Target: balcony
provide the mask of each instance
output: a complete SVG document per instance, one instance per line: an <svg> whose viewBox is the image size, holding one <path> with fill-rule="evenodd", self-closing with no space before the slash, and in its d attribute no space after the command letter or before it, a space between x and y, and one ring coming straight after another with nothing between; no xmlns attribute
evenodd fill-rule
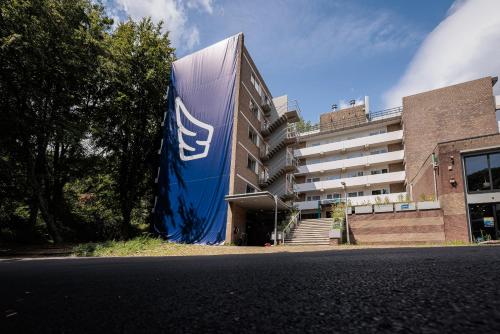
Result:
<svg viewBox="0 0 500 334"><path fill-rule="evenodd" d="M401 193L395 193L380 195L373 195L356 197L352 197L348 198L348 200L352 206L361 205L368 203L374 204L378 196L383 199L388 198L390 202L396 202L402 198L406 198L407 194L405 191ZM312 210L318 208L318 201L303 201L301 202L295 202L294 205L300 210ZM340 200L343 201L343 198Z"/></svg>
<svg viewBox="0 0 500 334"><path fill-rule="evenodd" d="M405 181L405 171L398 171L400 172L395 172L380 174L361 176L357 177L345 178L334 180L330 180L315 182L296 184L295 190L300 193L304 192L313 191L320 191L334 189L343 189L341 182L345 182L347 188L352 187L359 187L382 184L400 183Z"/></svg>
<svg viewBox="0 0 500 334"><path fill-rule="evenodd" d="M402 112L402 107L393 108L384 110L370 113L366 118L366 120L352 119L347 119L336 122L329 123L325 124L320 123L309 127L302 128L300 132L300 137L306 137L321 134L333 132L368 124L372 122L399 117L401 116Z"/></svg>
<svg viewBox="0 0 500 334"><path fill-rule="evenodd" d="M350 151L362 149L367 149L371 146L385 145L395 143L402 142L403 138L403 130L398 130L385 133L346 140L310 147L295 150L294 155L297 157L310 157L321 156L327 154Z"/></svg>
<svg viewBox="0 0 500 334"><path fill-rule="evenodd" d="M332 171L348 169L356 167L367 167L379 164L389 164L402 162L404 158L404 150L396 151L353 158L334 161L331 161L313 164L308 164L303 166L299 166L296 175L312 173L322 173L328 171Z"/></svg>

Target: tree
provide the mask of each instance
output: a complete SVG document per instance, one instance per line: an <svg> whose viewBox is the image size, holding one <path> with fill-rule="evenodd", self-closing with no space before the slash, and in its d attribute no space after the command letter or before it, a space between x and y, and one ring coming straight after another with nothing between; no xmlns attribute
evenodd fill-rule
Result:
<svg viewBox="0 0 500 334"><path fill-rule="evenodd" d="M94 4L89 0L11 0L0 2L0 131L1 135L0 142L2 159L14 170L24 170L20 175L15 175L16 179L10 182L19 185L29 205L30 221L34 221L40 213L54 242L62 241L63 223L61 219L65 211L63 189L65 184L80 173L85 153L82 143L89 129L89 113L94 108L99 89L95 84L100 66L100 59L107 54L103 43L112 23L104 14L102 6Z"/></svg>
<svg viewBox="0 0 500 334"><path fill-rule="evenodd" d="M146 18L137 23L131 20L119 25L108 40L110 56L103 65L103 73L102 88L106 99L102 101L93 118L92 135L97 145L105 150L105 154L109 157L110 170L115 180L121 210L123 237L131 235L131 221L132 211L140 205L141 200L152 197L152 181L155 177L159 162L157 153L161 138L161 125L163 114L166 110L166 93L170 78L171 63L174 57L174 50L170 45L168 33L162 33L162 24L153 24L150 18Z"/></svg>

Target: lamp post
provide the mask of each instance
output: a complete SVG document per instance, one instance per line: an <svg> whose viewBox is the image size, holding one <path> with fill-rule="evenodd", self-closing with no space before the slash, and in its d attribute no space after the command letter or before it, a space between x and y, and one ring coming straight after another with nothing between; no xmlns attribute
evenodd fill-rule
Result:
<svg viewBox="0 0 500 334"><path fill-rule="evenodd" d="M277 244L277 237L278 239L277 230L277 221L278 203L278 199L277 195L274 195L275 207L274 232L274 246L278 245Z"/></svg>
<svg viewBox="0 0 500 334"><path fill-rule="evenodd" d="M346 227L346 231L347 243L350 244L350 235L349 231L348 214L348 210L347 205L348 201L347 194L347 187L345 182L343 181L342 180L341 185L342 185L344 190L345 208L345 213Z"/></svg>

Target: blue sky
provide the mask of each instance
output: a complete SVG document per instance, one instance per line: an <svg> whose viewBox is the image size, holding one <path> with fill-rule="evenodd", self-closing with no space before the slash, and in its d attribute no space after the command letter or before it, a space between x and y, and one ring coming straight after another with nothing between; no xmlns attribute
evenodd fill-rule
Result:
<svg viewBox="0 0 500 334"><path fill-rule="evenodd" d="M198 0L106 0L105 4L113 16L120 20L129 15L135 19L151 15L155 21L164 20L177 50L177 56L181 57L239 32L244 32L246 45L274 96L288 94L289 98L298 100L304 118L316 122L320 113L328 111L333 103L344 105L351 99L362 99L365 94L370 96L372 111L399 105L402 96L486 75L500 75L500 53L492 45L500 45L500 19L488 13L500 12L500 0L425 0L413 1L391 0L324 0L308 1L260 0L250 1ZM482 23L480 28L472 27L478 23ZM487 59L478 59L478 54Z"/></svg>

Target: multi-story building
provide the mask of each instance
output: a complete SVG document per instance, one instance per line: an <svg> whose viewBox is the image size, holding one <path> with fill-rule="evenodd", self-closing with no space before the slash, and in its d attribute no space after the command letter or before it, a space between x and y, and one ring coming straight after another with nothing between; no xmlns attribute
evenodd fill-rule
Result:
<svg viewBox="0 0 500 334"><path fill-rule="evenodd" d="M160 151L162 155L161 166L158 173L159 194L153 211L156 215L156 230L170 240L181 242L218 244L222 242L242 244L262 244L269 242L278 218L284 219L291 207L288 203L294 199L294 173L298 165L290 146L296 142L295 122L299 120L298 104L289 100L286 95L274 98L245 46L243 34L239 34L173 62L172 69L172 84L169 93L169 109L165 114L164 126L165 132Z"/></svg>
<svg viewBox="0 0 500 334"><path fill-rule="evenodd" d="M294 205L302 212L302 218L329 217L332 202L346 201L350 205L349 216L352 223L351 236L353 240L364 243L471 241L500 238L500 175L500 146L499 121L500 97L492 95L497 78L487 77L476 80L404 97L402 107L371 113L367 104L322 114L318 125L300 129L294 156L300 160L298 170L295 175L298 198ZM402 206L393 203L410 203Z"/></svg>
<svg viewBox="0 0 500 334"><path fill-rule="evenodd" d="M492 94L497 78L487 77L402 98L402 106L387 110L371 111L368 102L321 114L319 124L310 126L301 121L298 105L289 101L287 96L273 97L244 44L243 33L173 62L172 89L169 96L169 110L166 114L164 144L162 148L162 167L158 173L159 195L154 211L158 219L157 230L170 240L194 243L229 243L261 245L271 241L273 232L277 230L277 221L285 222L285 241L292 241L298 235L308 242L328 242L332 203L347 202L350 240L363 243L380 243L470 241L500 238L500 148L499 119L500 99Z"/></svg>
<svg viewBox="0 0 500 334"><path fill-rule="evenodd" d="M301 129L298 138L298 145L293 154L299 161L299 165L295 178L299 200L295 203L305 217L328 216L332 200L342 199L347 196L352 206L379 200L392 202L402 197L406 197L405 184L403 132L401 121L402 108L398 108L370 113L368 103L322 114L318 125Z"/></svg>
<svg viewBox="0 0 500 334"><path fill-rule="evenodd" d="M292 145L296 143L297 137L295 122L299 121L300 110L296 101L290 101L286 95L274 98L244 44L244 38L241 34L241 58L238 63L239 79L238 83L237 112L234 119L233 154L229 194L225 197L229 204L226 233L226 241L239 244L262 244L269 241L274 225L274 216L275 202L271 195L277 195L279 202L279 210L286 212L290 207L284 203L294 199L294 173L297 167L297 161L293 155ZM282 220L285 214L279 214Z"/></svg>

